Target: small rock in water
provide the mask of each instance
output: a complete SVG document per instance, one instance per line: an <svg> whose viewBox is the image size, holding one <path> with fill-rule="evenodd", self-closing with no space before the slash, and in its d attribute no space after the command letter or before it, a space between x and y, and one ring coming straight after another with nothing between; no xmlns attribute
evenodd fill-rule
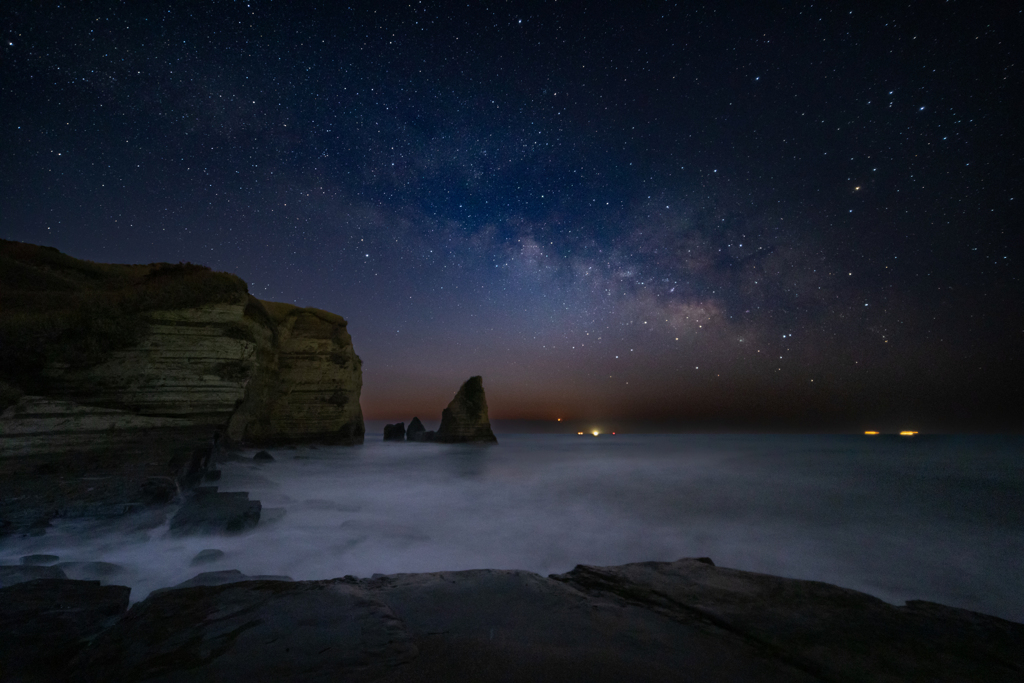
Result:
<svg viewBox="0 0 1024 683"><path fill-rule="evenodd" d="M404 422L401 422L396 424L389 424L385 425L383 433L383 441L405 441L406 434Z"/></svg>
<svg viewBox="0 0 1024 683"><path fill-rule="evenodd" d="M0 588L37 579L66 579L68 578L64 571L58 567L48 566L42 566L6 565L0 567Z"/></svg>
<svg viewBox="0 0 1024 683"><path fill-rule="evenodd" d="M216 493L216 487L199 487L175 514L170 523L170 534L177 536L193 534L228 533L237 533L256 526L260 519L262 504L258 501L249 501L247 492Z"/></svg>
<svg viewBox="0 0 1024 683"><path fill-rule="evenodd" d="M224 557L224 551L217 549L204 549L197 554L190 562L190 566L194 566L214 562Z"/></svg>
<svg viewBox="0 0 1024 683"><path fill-rule="evenodd" d="M286 508L279 507L277 508L262 508L261 512L260 521L261 524L274 522L284 518L286 514Z"/></svg>
<svg viewBox="0 0 1024 683"><path fill-rule="evenodd" d="M53 567L63 570L69 579L80 580L105 580L117 575L124 573L127 569L119 565L112 563L97 561L89 562L60 562Z"/></svg>
<svg viewBox="0 0 1024 683"><path fill-rule="evenodd" d="M245 575L236 569L200 573L191 579L176 585L174 588L184 588L200 586L215 586L244 581L261 580L294 581L291 577L280 575Z"/></svg>
<svg viewBox="0 0 1024 683"><path fill-rule="evenodd" d="M22 565L40 566L52 565L59 561L59 556L46 554L32 554L30 555L23 556L19 559Z"/></svg>
<svg viewBox="0 0 1024 683"><path fill-rule="evenodd" d="M408 441L418 441L422 440L422 434L427 431L421 421L418 417L413 417L413 418L406 432L406 437Z"/></svg>
<svg viewBox="0 0 1024 683"><path fill-rule="evenodd" d="M253 457L254 461L263 462L272 462L276 460L269 452L265 451L260 451Z"/></svg>

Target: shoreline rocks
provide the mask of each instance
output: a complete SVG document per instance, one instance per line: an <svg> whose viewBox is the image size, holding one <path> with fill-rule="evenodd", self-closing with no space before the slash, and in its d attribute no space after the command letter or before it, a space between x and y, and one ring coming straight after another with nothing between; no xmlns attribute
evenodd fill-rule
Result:
<svg viewBox="0 0 1024 683"><path fill-rule="evenodd" d="M44 662L47 668L30 672L36 681L170 681L207 680L247 682L271 675L277 680L446 681L677 681L681 680L819 683L845 681L1017 682L1024 671L1024 624L917 600L898 607L859 592L835 586L717 567L707 557L669 562L645 562L612 567L579 566L564 574L546 577L519 570L476 570L291 582L285 577L248 577L236 570L203 573L172 589L160 589L124 613L128 590L115 606L106 594L97 611L95 590L73 581L32 581L0 590L0 634L38 634L49 624L91 614L79 630L92 634L87 646L78 639L44 661L52 646L46 638L21 638L22 662ZM84 591L82 598L64 598L56 610L39 590L44 583L50 593Z"/></svg>

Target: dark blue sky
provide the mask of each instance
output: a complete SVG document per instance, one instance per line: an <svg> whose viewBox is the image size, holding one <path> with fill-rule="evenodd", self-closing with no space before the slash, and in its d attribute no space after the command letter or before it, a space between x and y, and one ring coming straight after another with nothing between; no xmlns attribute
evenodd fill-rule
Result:
<svg viewBox="0 0 1024 683"><path fill-rule="evenodd" d="M209 2L157 4L4 2L0 98L0 237L54 246L76 257L105 262L189 261L240 274L258 297L326 308L346 316L364 367L363 409L372 418L434 417L468 375L483 374L493 417L657 422L661 428L750 429L1020 429L1024 312L1021 276L1022 12L969 3L804 3L771 8L761 3L514 4Z"/></svg>

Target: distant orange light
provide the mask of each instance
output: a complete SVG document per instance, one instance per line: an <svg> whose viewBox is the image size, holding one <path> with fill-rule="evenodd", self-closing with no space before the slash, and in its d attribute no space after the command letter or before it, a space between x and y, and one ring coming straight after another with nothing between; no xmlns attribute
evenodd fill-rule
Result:
<svg viewBox="0 0 1024 683"><path fill-rule="evenodd" d="M595 430L592 433L595 437L599 435L599 431Z"/></svg>
<svg viewBox="0 0 1024 683"><path fill-rule="evenodd" d="M562 419L561 418L557 418L557 421L560 422L561 422Z"/></svg>
<svg viewBox="0 0 1024 683"><path fill-rule="evenodd" d="M879 432L877 431L865 431L864 434L867 435L879 435Z"/></svg>
<svg viewBox="0 0 1024 683"><path fill-rule="evenodd" d="M901 431L900 434L902 436L912 436L918 434L918 432L916 431L912 431L906 430L908 431Z"/></svg>
<svg viewBox="0 0 1024 683"><path fill-rule="evenodd" d="M582 435L585 433L581 431L577 433L579 434L577 435Z"/></svg>

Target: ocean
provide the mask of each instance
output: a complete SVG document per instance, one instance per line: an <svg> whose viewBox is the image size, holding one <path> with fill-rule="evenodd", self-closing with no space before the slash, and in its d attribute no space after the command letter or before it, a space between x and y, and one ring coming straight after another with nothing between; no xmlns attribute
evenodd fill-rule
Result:
<svg viewBox="0 0 1024 683"><path fill-rule="evenodd" d="M500 445L492 447L382 442L380 434L369 434L363 447L271 448L275 463L224 462L220 491L247 491L264 506L258 528L240 536L167 537L167 522L154 527L135 515L115 520L57 520L45 536L0 539L0 564L17 564L22 554L56 554L64 561L103 561L122 567L106 581L132 587L132 601L205 572L226 569L304 579L483 568L524 569L544 574L565 572L578 564L605 565L706 556L720 566L826 582L866 592L894 604L920 598L1024 622L1024 438L1016 436L620 435L498 434ZM203 549L223 550L221 560L191 567L190 560Z"/></svg>

